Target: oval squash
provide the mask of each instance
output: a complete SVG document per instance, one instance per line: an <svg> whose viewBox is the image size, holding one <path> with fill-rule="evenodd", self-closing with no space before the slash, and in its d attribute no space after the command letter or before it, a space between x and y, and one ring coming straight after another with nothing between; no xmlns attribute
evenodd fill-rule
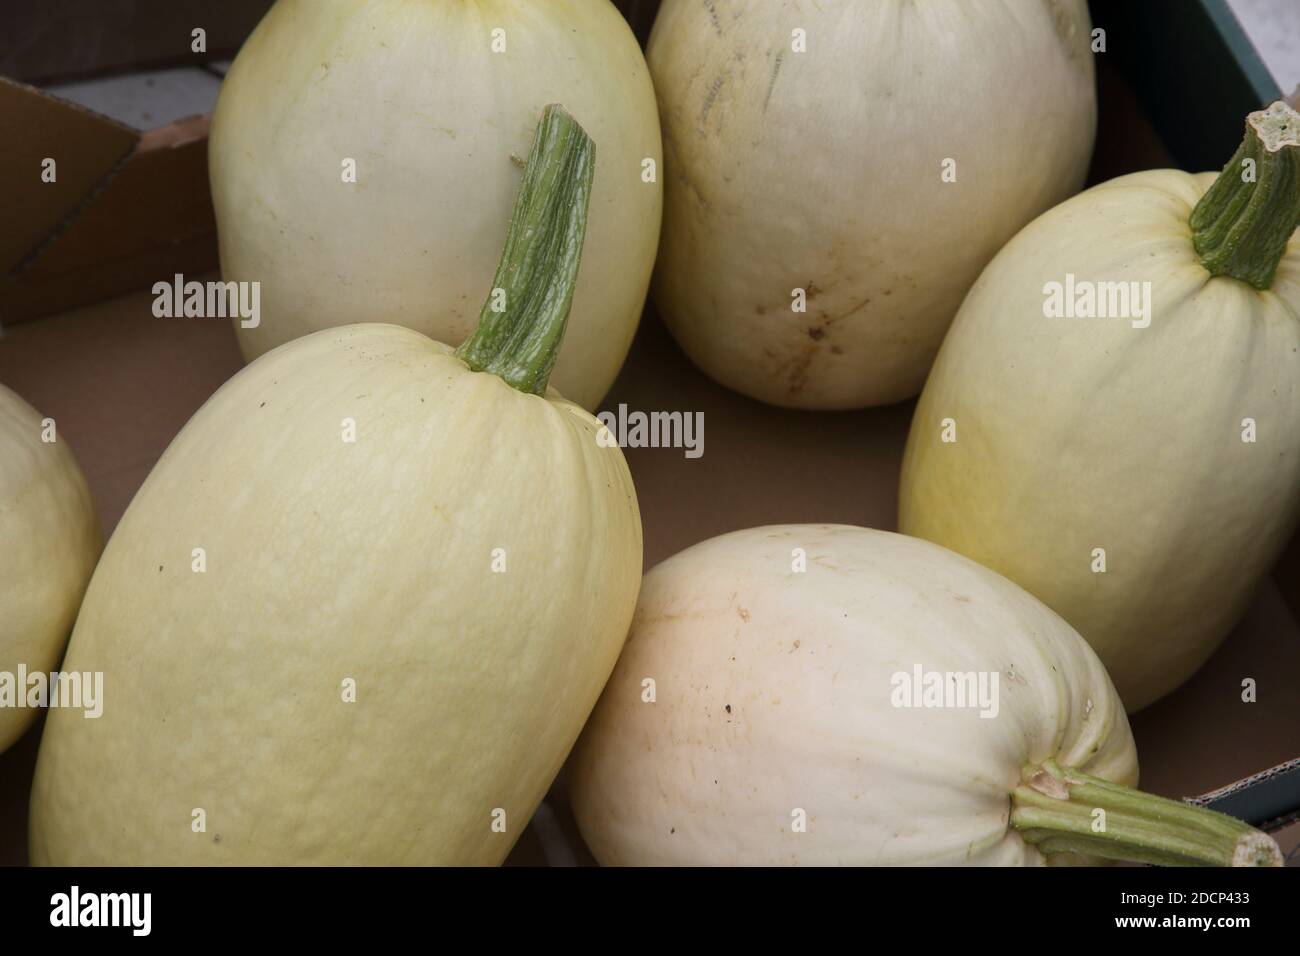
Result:
<svg viewBox="0 0 1300 956"><path fill-rule="evenodd" d="M55 429L52 442L42 439L48 433L42 416L14 392L0 384L0 753L16 741L40 712L26 705L28 685L18 674L47 673L58 666L101 547L99 527L88 488L70 447Z"/></svg>
<svg viewBox="0 0 1300 956"><path fill-rule="evenodd" d="M654 282L655 303L677 341L699 367L721 384L767 403L798 408L839 409L891 403L916 395L964 294L1002 244L1033 217L1080 189L1096 131L1088 14L1084 0L926 0L825 0L815 4L770 0L664 0L646 53L659 97L666 163L664 228Z"/></svg>
<svg viewBox="0 0 1300 956"><path fill-rule="evenodd" d="M362 321L399 323L456 346L472 332L482 291L491 279L530 141L543 104L560 101L581 120L601 151L601 172L593 186L586 260L553 384L570 399L591 410L607 391L628 352L643 307L659 234L662 194L659 178L643 179L643 162L660 163L660 137L653 90L639 45L618 12L605 0L549 0L545 2L422 0L360 3L351 0L279 0L243 46L225 79L212 123L209 160L224 279L261 282L261 322L253 329L234 323L246 359L311 331ZM355 162L355 182L345 181L347 160Z"/></svg>
<svg viewBox="0 0 1300 956"><path fill-rule="evenodd" d="M503 860L558 771L617 657L634 607L640 576L641 530L634 490L621 450L598 442L598 420L546 387L576 275L591 173L590 140L559 110L548 110L528 167L495 287L506 291L507 311L490 310L461 354L405 327L368 322L314 333L268 353L235 375L190 420L159 461L118 525L90 586L68 653L69 668L104 672L107 702L99 721L53 713L42 740L32 798L31 856L44 864L491 864Z"/></svg>
<svg viewBox="0 0 1300 956"><path fill-rule="evenodd" d="M1134 744L1122 706L1098 658L1068 625L1025 591L972 561L919 539L849 526L786 525L735 531L689 548L647 572L626 648L568 764L567 781L577 822L597 861L619 865L1043 864L1049 856L1078 854L1165 862L1280 863L1281 854L1271 839L1228 817L1132 791L1138 772ZM1106 833L1092 834L1097 807L1108 811ZM954 693L959 685L969 691L965 707Z"/></svg>
<svg viewBox="0 0 1300 956"><path fill-rule="evenodd" d="M960 311L916 410L902 472L899 529L957 550L1016 581L1067 619L1097 650L1131 712L1181 685L1209 656L1237 620L1295 526L1300 507L1300 244L1289 242L1300 206L1299 116L1280 105L1252 116L1245 152L1227 164L1221 221L1194 229L1191 221L1217 177L1165 170L1137 173L1096 187L1044 215L1015 238L989 266ZM1218 231L1246 258L1241 277L1211 273L1195 245L1211 245ZM1266 192L1241 181L1242 160L1256 160ZM1255 129L1270 124L1277 150L1264 149Z"/></svg>

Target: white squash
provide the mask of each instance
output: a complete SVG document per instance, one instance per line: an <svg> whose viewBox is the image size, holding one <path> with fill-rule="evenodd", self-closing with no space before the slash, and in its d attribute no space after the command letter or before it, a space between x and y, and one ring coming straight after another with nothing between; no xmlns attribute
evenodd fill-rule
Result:
<svg viewBox="0 0 1300 956"><path fill-rule="evenodd" d="M918 539L848 526L786 525L735 532L695 545L647 573L627 646L568 764L567 779L576 820L597 861L623 865L1042 864L1048 855L1078 853L1161 862L1281 864L1274 841L1229 817L1133 791L1138 771L1133 741L1120 701L1096 656L1071 628L1029 594L972 561ZM982 679L987 693L979 707L900 706L932 703L959 686L974 689ZM1106 810L1105 833L1093 833L1097 808Z"/></svg>
<svg viewBox="0 0 1300 956"><path fill-rule="evenodd" d="M58 665L101 546L99 527L85 480L67 443L58 433L57 423L47 424L40 414L15 393L0 384L0 753L15 742L40 712L29 705L31 685L19 676L51 672Z"/></svg>
<svg viewBox="0 0 1300 956"><path fill-rule="evenodd" d="M711 378L750 397L793 408L839 409L891 403L916 395L964 294L1001 245L1034 216L1080 189L1087 170L1096 125L1088 11L1084 0L824 0L812 4L785 0L664 0L646 54L659 98L666 164L664 229L653 288L657 307L682 348Z"/></svg>
<svg viewBox="0 0 1300 956"><path fill-rule="evenodd" d="M1164 170L1134 174L1100 185L1047 213L1017 236L986 270L961 309L916 411L902 473L899 529L957 550L1021 584L1068 620L1096 649L1131 712L1177 688L1206 660L1235 623L1295 526L1300 504L1300 244L1289 242L1300 208L1300 115L1279 104L1251 116L1246 142L1207 197L1215 176ZM1240 181L1245 159L1258 169L1258 183Z"/></svg>
<svg viewBox="0 0 1300 956"><path fill-rule="evenodd" d="M397 322L455 346L473 331L477 305L493 273L531 137L545 103L561 101L592 135L602 156L592 198L585 265L553 383L565 396L591 410L609 388L630 346L644 304L659 234L663 190L658 176L643 178L643 162L662 158L653 87L640 48L620 14L605 0L488 1L404 0L361 4L352 0L279 0L243 46L223 84L210 133L210 167L224 279L260 282L260 325L236 330L246 359L318 329L365 321ZM355 182L344 182L346 160L355 161Z"/></svg>
<svg viewBox="0 0 1300 956"><path fill-rule="evenodd" d="M615 662L633 612L640 577L641 530L634 490L621 450L598 442L598 420L546 388L577 271L591 171L590 143L561 111L547 111L494 286L506 290L507 312L490 311L460 354L403 326L369 323L318 332L268 353L228 381L178 434L124 515L93 578L69 649L68 667L105 672L105 715L94 721L53 713L42 740L32 799L31 858L43 864L491 864L503 860L557 773Z"/></svg>

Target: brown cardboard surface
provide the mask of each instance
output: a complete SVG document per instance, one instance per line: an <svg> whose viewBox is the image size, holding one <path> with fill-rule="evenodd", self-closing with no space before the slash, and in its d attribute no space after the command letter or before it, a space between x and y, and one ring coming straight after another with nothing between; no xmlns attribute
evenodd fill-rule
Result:
<svg viewBox="0 0 1300 956"><path fill-rule="evenodd" d="M624 369L602 407L704 412L704 456L689 461L680 449L627 449L644 521L646 568L692 544L728 530L780 522L842 522L891 529L895 526L896 482L911 411L910 403L880 409L830 414L780 410L760 405L715 385L689 364L650 310ZM157 458L194 411L242 364L230 322L218 319L156 319L146 292L16 327L0 339L0 380L57 421L86 473L105 532L111 531ZM1131 720L1141 756L1143 788L1170 797L1195 796L1298 755L1300 736L1300 622L1282 598L1277 577L1266 582L1254 604L1224 646L1188 684ZM39 725L0 758L0 865L26 861L26 804L39 736ZM535 831L524 834L510 862L539 863L545 860ZM1259 681L1259 703L1240 702L1240 681L1247 676ZM577 832L559 794L552 799L560 828L572 836ZM1286 853L1300 845L1300 825L1275 834ZM584 848L576 848L579 862L591 862Z"/></svg>
<svg viewBox="0 0 1300 956"><path fill-rule="evenodd" d="M102 72L177 62L203 63L233 54L269 6L271 0L231 0L218 6L207 0L64 0L56 5L34 0L11 0L5 11L5 42L0 52L0 140L8 144L0 157L0 206L6 210L6 230L0 238L0 324L9 324L111 297L148 283L158 275L204 271L216 265L215 220L207 190L207 116L195 116L142 132L13 79L88 78ZM56 182L43 182L41 162L48 157L58 162ZM201 26L207 33L204 51L193 51L191 31Z"/></svg>
<svg viewBox="0 0 1300 956"><path fill-rule="evenodd" d="M151 285L159 276L208 271L217 261L216 223L208 190L208 116L192 117L141 135L94 113L0 78L0 136L20 146L0 154L0 199L13 214L12 227L0 248L0 324L5 325L107 298L134 287ZM40 161L45 155L57 160L58 181L47 184L40 179Z"/></svg>
<svg viewBox="0 0 1300 956"><path fill-rule="evenodd" d="M120 299L51 317L10 330L0 340L0 380L58 423L60 434L68 440L89 482L106 539L133 495L172 438L208 396L243 364L228 320L156 319L151 314L152 295L140 293Z"/></svg>
<svg viewBox="0 0 1300 956"><path fill-rule="evenodd" d="M135 148L139 134L122 125L77 106L48 97L35 88L0 77L0 161L0 183L4 184L5 229L0 230L0 275L8 273L24 262L86 199ZM42 161L47 158L57 161L55 182L42 182Z"/></svg>
<svg viewBox="0 0 1300 956"><path fill-rule="evenodd" d="M13 237L0 258L0 323L6 325L110 297L176 273L203 272L216 265L215 217L207 187L207 116L197 116L141 134L31 88L0 81L0 96L9 96L21 109L1 122L0 131L22 145L0 170L4 204L15 211ZM57 159L58 181L51 185L40 180L40 157ZM0 100L0 116L4 116L5 101Z"/></svg>

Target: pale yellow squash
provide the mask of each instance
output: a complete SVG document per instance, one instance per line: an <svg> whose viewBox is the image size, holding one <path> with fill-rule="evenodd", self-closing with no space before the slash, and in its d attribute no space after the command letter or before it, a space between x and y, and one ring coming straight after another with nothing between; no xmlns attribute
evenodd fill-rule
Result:
<svg viewBox="0 0 1300 956"><path fill-rule="evenodd" d="M561 101L590 133L602 157L594 186L584 267L553 384L570 399L592 410L611 384L630 346L643 306L659 235L662 200L659 128L651 82L640 48L620 14L607 0L382 0L279 0L244 45L223 84L210 136L210 166L224 279L261 282L259 326L235 325L243 353L249 360L286 341L322 328L369 320L402 324L455 346L470 334L500 250L524 158L544 104ZM355 162L355 182L344 182L346 160Z"/></svg>
<svg viewBox="0 0 1300 956"><path fill-rule="evenodd" d="M957 554L918 539L849 526L787 525L737 531L698 544L655 567L646 576L626 648L572 756L565 775L579 829L599 862L618 865L1038 865L1061 853L1168 862L1280 864L1281 854L1270 838L1226 817L1133 791L1138 775L1135 748L1123 708L1097 656L1065 622L1016 585ZM1097 808L1106 810L1103 833L1094 832ZM944 697L960 685L968 696Z"/></svg>
<svg viewBox="0 0 1300 956"><path fill-rule="evenodd" d="M1295 526L1300 503L1300 243L1288 243L1300 198L1294 117L1284 145L1271 153L1250 133L1252 156L1238 154L1223 175L1243 202L1254 195L1255 183L1240 183L1243 158L1258 163L1260 179L1276 186L1276 199L1240 209L1281 212L1269 253L1277 268L1264 289L1227 274L1211 275L1194 246L1191 214L1216 178L1166 170L1134 174L1100 185L1050 211L1019 234L984 272L955 321L916 411L902 475L899 529L957 550L1020 583L1068 620L1098 650L1129 710L1139 709L1179 686L1206 660L1234 624ZM1240 246L1264 225L1247 221L1234 202L1217 228ZM1072 300L1075 317L1048 317L1065 303L1051 301L1058 292ZM1273 122L1253 113L1252 123L1288 122L1275 106ZM1095 296L1091 311L1127 314L1086 317L1088 293Z"/></svg>
<svg viewBox="0 0 1300 956"><path fill-rule="evenodd" d="M59 433L56 421L47 423L38 412L15 393L0 384L0 753L11 746L37 717L39 709L27 706L32 685L19 679L20 674L50 673L58 665L101 546L99 527L85 480L65 439Z"/></svg>
<svg viewBox="0 0 1300 956"><path fill-rule="evenodd" d="M31 859L43 864L494 864L504 859L559 769L614 663L631 619L640 579L641 531L634 489L620 449L598 442L598 420L545 386L577 270L591 160L560 113L547 112L497 279L512 306L499 316L488 309L464 356L406 327L368 322L314 333L267 353L231 379L192 418L161 458L118 525L91 584L68 653L68 667L104 673L106 702L99 721L53 712L43 739L32 797ZM519 349L518 332L539 347Z"/></svg>
<svg viewBox="0 0 1300 956"><path fill-rule="evenodd" d="M1088 165L1096 125L1089 18L1084 0L818 0L713 0L664 0L646 53L658 94L665 150L665 224L654 283L655 304L680 345L701 369L724 385L765 402L797 408L838 409L891 403L917 394L961 298L996 251L1031 218L1080 189Z"/></svg>

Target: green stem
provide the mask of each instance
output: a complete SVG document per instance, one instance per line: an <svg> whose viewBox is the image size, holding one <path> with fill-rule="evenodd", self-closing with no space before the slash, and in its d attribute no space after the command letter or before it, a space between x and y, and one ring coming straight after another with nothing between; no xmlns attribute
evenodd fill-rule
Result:
<svg viewBox="0 0 1300 956"><path fill-rule="evenodd" d="M1282 855L1276 843L1269 836L1232 817L1192 805L1140 792L1048 762L1025 769L1021 784L1012 793L1011 825L1044 854L1066 852L1161 865L1250 866L1282 866ZM1098 809L1105 810L1104 817L1094 813Z"/></svg>
<svg viewBox="0 0 1300 956"><path fill-rule="evenodd" d="M537 130L509 224L506 242L493 282L492 292L483 306L475 332L455 352L473 370L494 373L522 392L544 395L564 334L581 257L594 168L594 144L584 130L561 106L547 105Z"/></svg>
<svg viewBox="0 0 1300 956"><path fill-rule="evenodd" d="M1289 239L1300 221L1300 114L1280 100L1265 110L1248 115L1246 135L1239 149L1194 209L1188 222L1193 230L1193 244L1202 264L1213 275L1229 275L1262 290L1269 289Z"/></svg>

